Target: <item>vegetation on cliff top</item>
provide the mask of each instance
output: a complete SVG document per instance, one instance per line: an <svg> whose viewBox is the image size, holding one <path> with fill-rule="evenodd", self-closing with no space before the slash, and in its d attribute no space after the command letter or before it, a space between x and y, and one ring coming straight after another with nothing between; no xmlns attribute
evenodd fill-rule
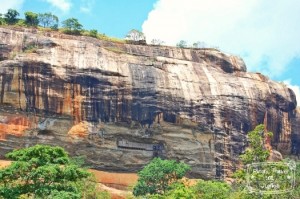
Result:
<svg viewBox="0 0 300 199"><path fill-rule="evenodd" d="M173 160L163 160L159 158L154 158L150 163L143 168L138 174L139 178L137 183L134 188L133 193L135 196L151 194L164 194L173 183L177 183L179 179L183 177L190 168L189 166L183 163L178 163Z"/></svg>
<svg viewBox="0 0 300 199"><path fill-rule="evenodd" d="M42 13L35 13L30 11L24 12L25 19L18 18L19 14L20 15L18 11L13 9L8 9L7 13L3 14L0 13L0 25L8 25L26 27L30 27L37 28L43 31L59 31L66 34L88 36L96 38L103 40L110 41L118 43L126 43L142 45L147 45L146 40L144 33L138 30L133 29L128 32L124 39L110 37L106 35L101 33L97 30L93 29L89 30L85 30L83 26L78 19L72 17L65 20L61 22L61 27L59 27L59 18L55 15L50 12ZM196 42L189 46L185 40L180 40L176 46L180 48L207 48L212 49L219 50L218 47L209 47L203 42ZM159 39L152 39L150 44L152 45L159 46L164 45L165 42Z"/></svg>
<svg viewBox="0 0 300 199"><path fill-rule="evenodd" d="M85 30L80 22L75 18L70 18L65 20L61 22L62 26L59 28L59 18L55 15L50 12L42 13L36 13L29 11L24 13L25 19L18 18L19 12L13 9L9 9L6 14L0 14L0 25L4 26L8 25L26 27L30 27L37 28L43 31L59 31L66 34L79 35L88 36L96 38L103 40L111 41L121 43L125 43L125 40L117 38L109 37L104 34L98 33L98 31L93 29L91 30Z"/></svg>

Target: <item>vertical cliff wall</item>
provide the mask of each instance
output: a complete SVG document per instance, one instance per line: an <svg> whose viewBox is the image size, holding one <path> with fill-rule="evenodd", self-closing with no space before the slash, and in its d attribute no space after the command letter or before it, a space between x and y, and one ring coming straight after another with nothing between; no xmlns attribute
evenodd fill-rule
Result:
<svg viewBox="0 0 300 199"><path fill-rule="evenodd" d="M258 124L263 123L266 114L268 130L274 132L272 146L286 154L297 148L294 139L299 129L295 95L291 90L284 85L273 81L258 73L247 73L245 63L238 57L226 54L214 49L183 49L160 46L143 46L109 42L86 37L65 35L55 32L42 32L26 29L8 29L0 28L0 140L0 150L2 155L13 148L28 146L37 143L45 143L63 146L73 154L86 155L89 163L99 169L126 171L135 171L140 168L155 156L181 160L192 166L192 175L210 178L223 178L235 170L238 156L245 148L246 134Z"/></svg>

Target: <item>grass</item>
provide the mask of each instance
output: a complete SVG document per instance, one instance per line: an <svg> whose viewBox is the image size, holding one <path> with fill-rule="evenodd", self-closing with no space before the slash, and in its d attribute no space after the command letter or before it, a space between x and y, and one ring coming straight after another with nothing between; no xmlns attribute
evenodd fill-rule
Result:
<svg viewBox="0 0 300 199"><path fill-rule="evenodd" d="M22 50L26 53L36 53L38 49L38 45L37 47L35 44L31 44L27 46Z"/></svg>
<svg viewBox="0 0 300 199"><path fill-rule="evenodd" d="M107 50L115 53L121 54L126 53L126 52L120 49L121 48L113 47L103 47Z"/></svg>
<svg viewBox="0 0 300 199"><path fill-rule="evenodd" d="M71 32L67 30L64 28L60 28L56 29L45 27L39 26L35 27L29 26L26 24L25 25L25 20L21 19L17 19L19 20L14 24L7 24L2 17L1 19L0 17L0 26L22 27L24 27L31 28L29 27L36 28L42 32L60 32L66 34L76 35L81 36L86 36L96 38L100 40L109 41L111 42L125 44L126 42L125 40L120 38L110 37L104 34L100 33L99 33L95 30L90 30L73 31Z"/></svg>
<svg viewBox="0 0 300 199"><path fill-rule="evenodd" d="M8 58L11 59L15 59L15 58L17 55L18 54L17 51L13 50L15 51L13 51L10 53Z"/></svg>
<svg viewBox="0 0 300 199"><path fill-rule="evenodd" d="M119 43L124 44L127 42L123 39L112 37L107 36L104 34L100 34L98 38L101 40L110 41L115 43Z"/></svg>

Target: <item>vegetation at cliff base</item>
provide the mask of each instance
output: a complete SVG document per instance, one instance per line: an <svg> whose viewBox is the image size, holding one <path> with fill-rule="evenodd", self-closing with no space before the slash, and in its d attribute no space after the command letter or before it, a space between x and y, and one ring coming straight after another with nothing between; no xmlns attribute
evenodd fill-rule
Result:
<svg viewBox="0 0 300 199"><path fill-rule="evenodd" d="M5 155L7 158L13 161L10 165L0 170L0 197L13 199L22 198L38 198L61 199L100 198L102 194L96 188L96 183L92 179L92 174L85 169L80 167L76 162L72 160L64 149L60 147L55 147L43 145L35 145L35 146L27 148L16 150Z"/></svg>
<svg viewBox="0 0 300 199"><path fill-rule="evenodd" d="M232 198L258 199L262 198L266 199L279 198L299 198L299 194L297 193L298 185L292 187L293 183L289 182L289 178L285 178L288 174L292 178L294 174L293 171L288 168L289 160L285 160L277 162L272 162L268 161L270 154L270 152L265 146L266 135L269 138L274 134L270 132L265 132L264 125L260 125L256 126L254 130L248 133L248 147L245 151L240 157L240 159L244 166L233 174L235 181L232 187L233 191ZM276 183L278 184L278 188L269 189L270 191L265 187L275 184ZM290 188L294 190L289 191L279 190L283 188L287 189L286 184L290 184ZM280 174L278 175L275 173L279 170L280 171L286 170L288 172L284 175ZM300 175L295 175L295 180L298 181L300 180ZM300 168L298 164L296 168L296 174ZM274 176L280 179L273 179ZM252 188L256 191L251 191ZM254 185L254 188L251 186Z"/></svg>
<svg viewBox="0 0 300 199"><path fill-rule="evenodd" d="M224 199L228 198L230 193L230 186L224 182L218 181L209 181L199 180L197 184L193 186L189 186L187 182L183 178L187 172L190 168L189 166L183 163L178 163L173 160L163 160L159 158L155 158L138 173L139 177L138 181L133 190L133 194L138 197L138 196L142 196L147 198L156 199L181 199L185 198L194 199L202 198L209 199L216 199L214 198Z"/></svg>
<svg viewBox="0 0 300 199"><path fill-rule="evenodd" d="M248 140L248 146L244 152L240 157L240 160L243 165L232 177L234 177L234 182L230 183L220 180L197 180L196 184L192 185L182 178L190 168L183 163L178 163L173 160L162 160L158 158L154 159L138 173L139 179L133 190L133 193L136 198L159 199L181 199L185 198L194 199L271 199L279 198L286 199L293 199L300 198L300 164L296 164L295 175L295 185L291 191L280 191L280 188L290 189L285 185L293 185L293 183L289 184L288 180L291 179L287 176L293 177L293 170L284 174L276 174L276 171L282 171L290 169L289 166L290 160L285 160L274 163L272 162L267 162L270 155L270 151L265 146L266 137L270 138L273 134L270 132L265 132L264 125L257 125L255 129L249 132L247 136ZM251 192L247 186L247 178L249 175L253 181L254 185L269 185L276 182L270 180L269 178L274 176L279 178L278 184L281 186L277 189L275 189L273 194L269 191L258 190L257 192ZM262 165L263 172L259 173L256 168L249 170L249 165L261 165Z"/></svg>
<svg viewBox="0 0 300 199"><path fill-rule="evenodd" d="M154 158L150 163L143 168L138 174L139 177L137 185L134 188L133 193L135 196L151 194L164 194L169 187L174 183L178 182L178 180L182 178L190 168L189 166L183 163L178 163L173 160L163 160L159 158Z"/></svg>
<svg viewBox="0 0 300 199"><path fill-rule="evenodd" d="M248 138L249 146L246 150L243 155L240 156L241 160L245 165L250 163L257 162L265 162L269 156L270 154L270 152L269 151L265 149L264 142L264 125L261 124L261 125L256 126L254 130L248 133ZM269 131L268 136L272 136L272 133L270 132Z"/></svg>

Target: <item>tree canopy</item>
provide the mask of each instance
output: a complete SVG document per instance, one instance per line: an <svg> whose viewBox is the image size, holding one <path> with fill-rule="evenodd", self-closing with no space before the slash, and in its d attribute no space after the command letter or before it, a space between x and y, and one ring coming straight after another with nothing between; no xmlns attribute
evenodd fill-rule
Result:
<svg viewBox="0 0 300 199"><path fill-rule="evenodd" d="M182 48L186 48L187 46L187 41L184 40L180 40L176 45L177 47Z"/></svg>
<svg viewBox="0 0 300 199"><path fill-rule="evenodd" d="M38 16L39 23L45 28L47 27L50 28L54 29L58 28L58 22L59 20L57 16L52 14L53 13L48 12L46 13L40 13Z"/></svg>
<svg viewBox="0 0 300 199"><path fill-rule="evenodd" d="M89 31L89 36L97 38L98 36L98 31L95 29L93 29Z"/></svg>
<svg viewBox="0 0 300 199"><path fill-rule="evenodd" d="M177 181L183 177L190 168L189 166L183 163L178 163L173 160L163 160L159 158L154 158L151 162L142 169L138 174L139 178L137 183L134 188L133 193L135 196L151 194L164 194L171 184L176 183Z"/></svg>
<svg viewBox="0 0 300 199"><path fill-rule="evenodd" d="M203 42L198 41L194 43L193 44L193 48L205 48L206 44Z"/></svg>
<svg viewBox="0 0 300 199"><path fill-rule="evenodd" d="M129 31L125 38L126 40L137 41L142 41L146 40L146 38L144 34L143 32L142 34L142 32L135 29L131 29L133 30Z"/></svg>
<svg viewBox="0 0 300 199"><path fill-rule="evenodd" d="M35 13L29 11L24 13L25 15L25 23L30 26L37 26L39 24L38 15L39 14Z"/></svg>
<svg viewBox="0 0 300 199"><path fill-rule="evenodd" d="M194 188L196 193L198 194L198 197L196 198L214 199L218 198L219 199L228 199L230 194L231 189L229 185L227 183L219 181L209 181L199 180L197 184L196 184Z"/></svg>
<svg viewBox="0 0 300 199"><path fill-rule="evenodd" d="M19 12L16 11L18 10L12 9L8 9L7 13L4 15L5 17L6 22L9 24L13 24L17 22L17 16L19 16Z"/></svg>
<svg viewBox="0 0 300 199"><path fill-rule="evenodd" d="M66 33L75 34L79 34L82 29L83 26L79 23L78 19L74 18L70 18L62 22L63 27L66 29Z"/></svg>
<svg viewBox="0 0 300 199"><path fill-rule="evenodd" d="M7 154L6 157L13 161L10 166L0 170L0 195L4 198L18 198L23 195L31 196L36 198L72 198L77 199L81 198L81 190L79 185L82 180L86 179L90 176L89 172L81 168L71 160L64 148L41 145L35 145L35 146L14 151Z"/></svg>
<svg viewBox="0 0 300 199"><path fill-rule="evenodd" d="M255 162L262 162L266 161L270 154L268 150L265 149L264 142L264 126L265 125L261 124L257 126L256 126L254 130L249 132L248 134L248 138L249 146L246 150L244 154L240 156L243 163L246 164L247 164ZM272 135L271 131L270 133L269 131L268 135Z"/></svg>

